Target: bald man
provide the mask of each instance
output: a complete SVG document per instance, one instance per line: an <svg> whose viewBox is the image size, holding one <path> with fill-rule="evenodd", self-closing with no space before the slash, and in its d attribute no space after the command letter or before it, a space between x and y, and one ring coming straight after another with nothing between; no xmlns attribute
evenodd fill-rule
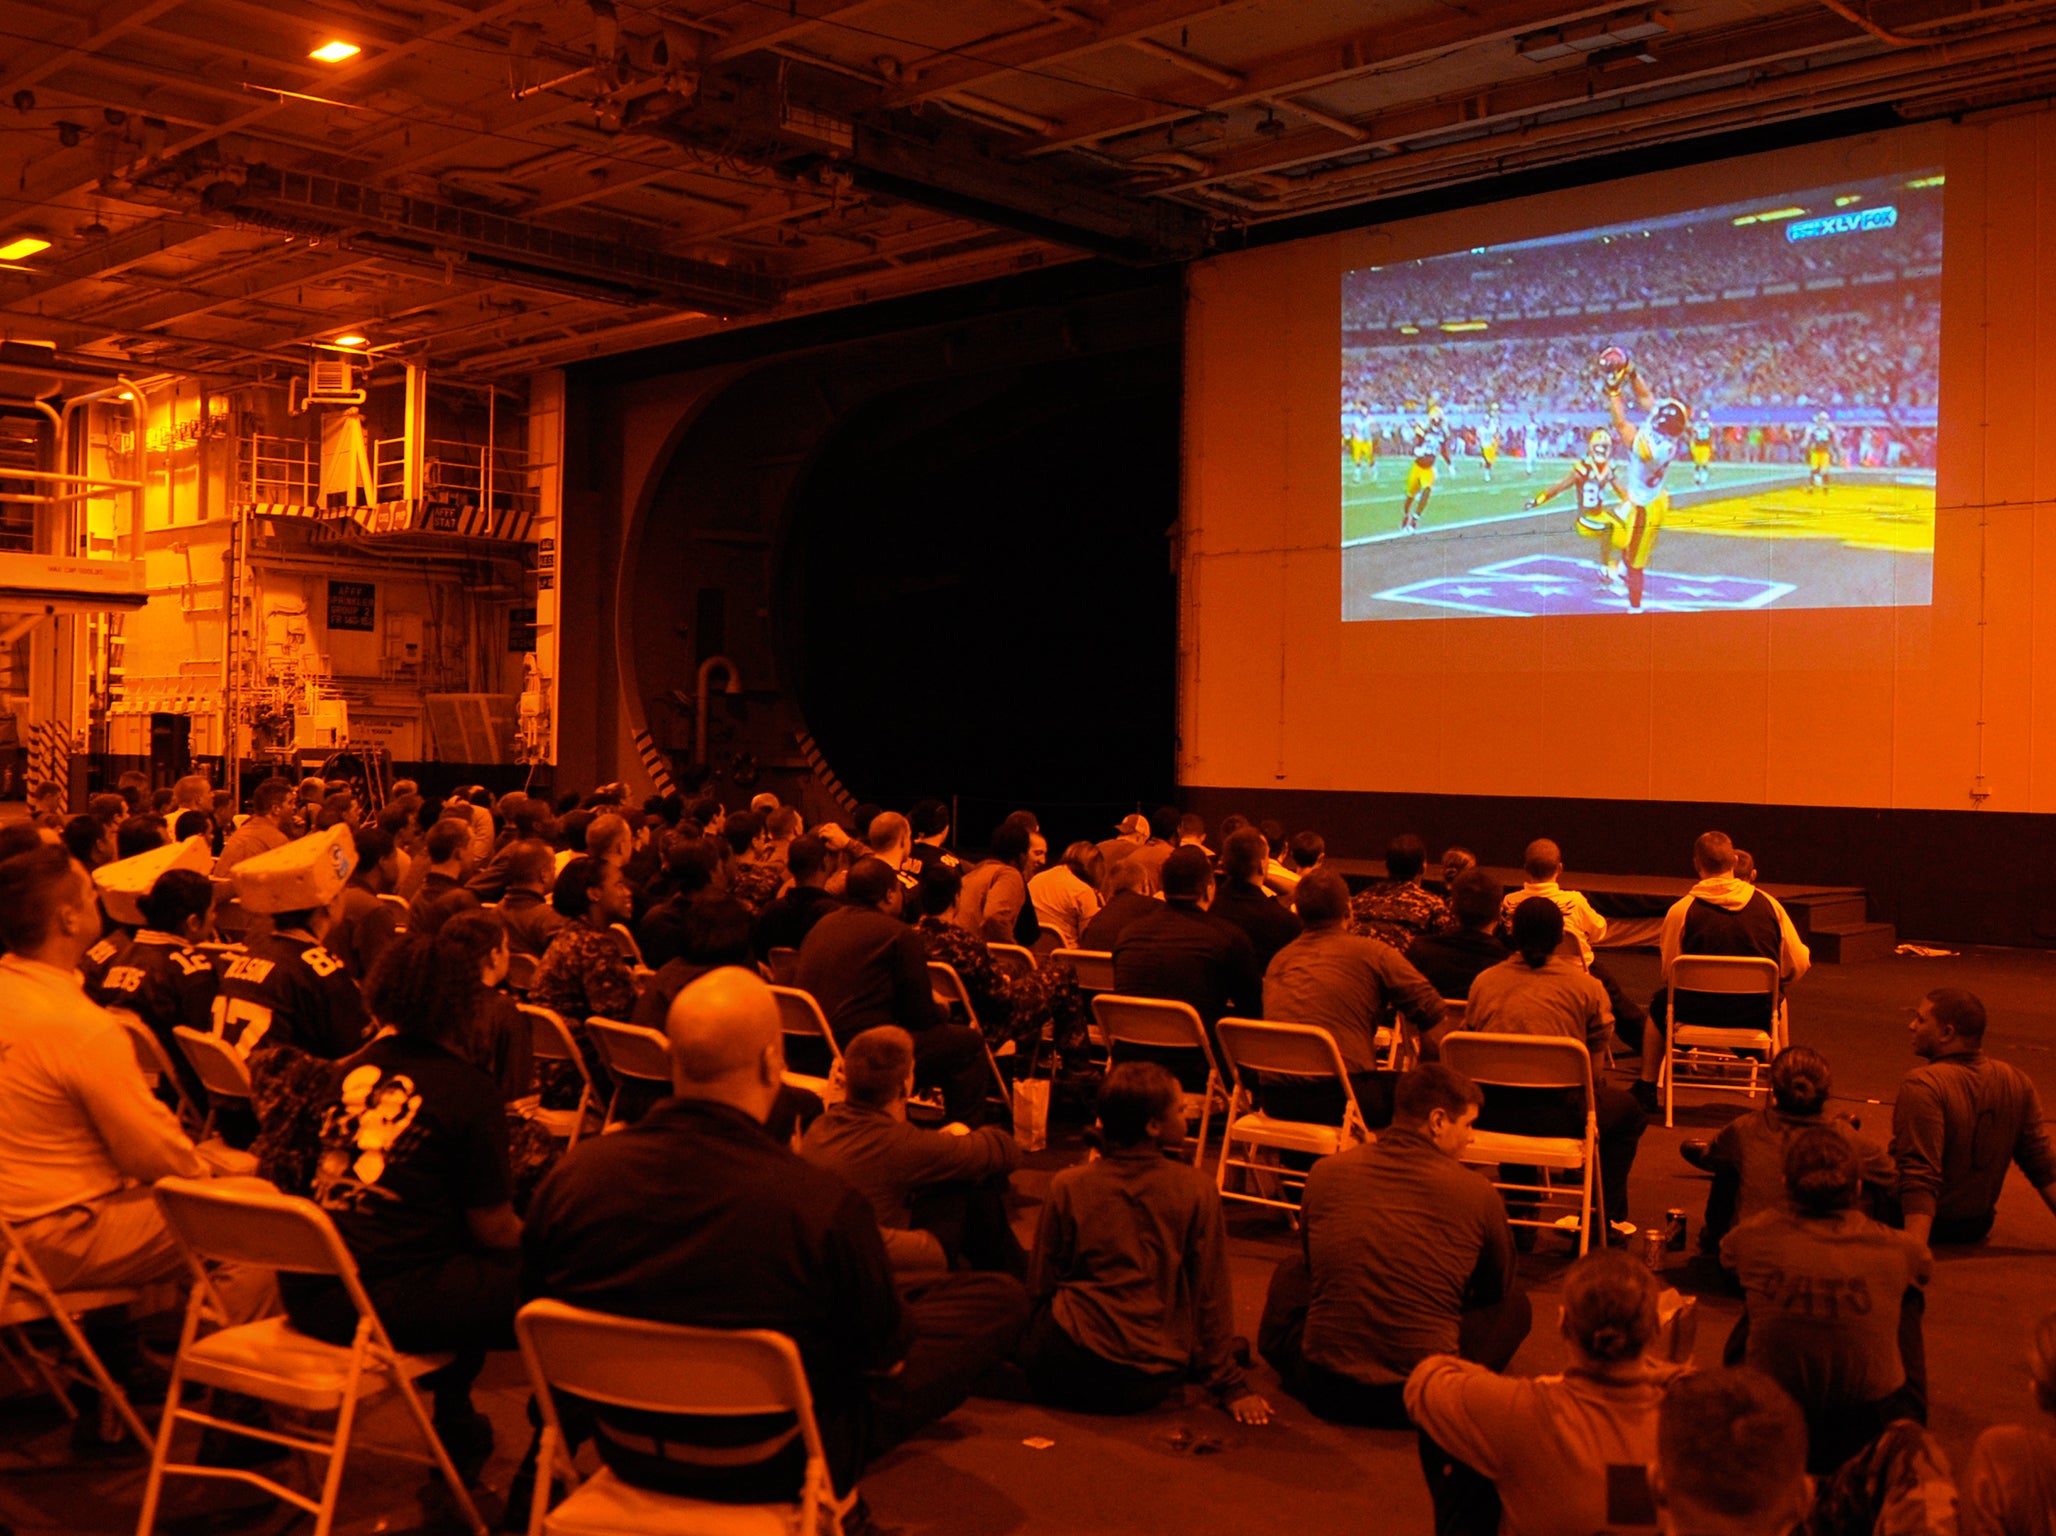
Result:
<svg viewBox="0 0 2056 1536"><path fill-rule="evenodd" d="M846 1493L868 1462L960 1403L980 1376L1011 1353L1029 1318L1021 1284L1001 1274L943 1274L918 1286L896 1288L870 1202L833 1174L804 1162L763 1126L780 1097L784 1060L777 1000L756 973L732 965L712 971L681 989L666 1019L674 1091L633 1126L582 1142L536 1191L524 1232L524 1293L632 1317L702 1326L773 1329L792 1337L801 1349L836 1489ZM661 1426L599 1418L593 1427L603 1459L620 1478L642 1486L742 1502L792 1498L798 1469L788 1457L739 1468L701 1466L665 1455L666 1445L690 1442L692 1420Z"/></svg>

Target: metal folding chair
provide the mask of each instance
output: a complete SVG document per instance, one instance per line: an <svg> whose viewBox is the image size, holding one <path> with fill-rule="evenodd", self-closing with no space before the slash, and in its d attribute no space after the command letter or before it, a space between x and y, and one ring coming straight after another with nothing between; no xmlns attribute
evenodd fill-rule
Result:
<svg viewBox="0 0 2056 1536"><path fill-rule="evenodd" d="M1297 1212L1299 1203L1228 1188L1229 1167L1277 1179L1283 1188L1304 1189L1305 1173L1285 1166L1233 1155L1237 1145L1329 1156L1373 1139L1365 1124L1339 1047L1326 1029L1293 1023L1223 1019L1215 1027L1222 1057L1229 1069L1231 1089L1217 1168L1217 1187L1224 1200L1233 1199ZM1341 1122L1334 1126L1274 1117L1258 1107L1257 1091L1242 1075L1247 1071L1303 1081L1336 1080L1340 1085L1344 1107Z"/></svg>
<svg viewBox="0 0 2056 1536"><path fill-rule="evenodd" d="M642 1026L589 1016L584 1024L614 1085L603 1122L602 1132L618 1127L617 1111L625 1082L631 1079L657 1082L669 1087L671 1080L668 1040L662 1032Z"/></svg>
<svg viewBox="0 0 2056 1536"><path fill-rule="evenodd" d="M1769 1093L1768 1063L1789 1041L1788 1015L1777 962L1766 958L1680 955L1673 960L1669 981L1667 1046L1659 1074L1667 1128L1674 1126L1675 1090L1682 1070L1685 1082L1717 1092L1739 1093L1749 1097ZM1734 1028L1695 1024L1680 1014L1688 996L1763 997L1767 1002L1769 1029Z"/></svg>
<svg viewBox="0 0 2056 1536"><path fill-rule="evenodd" d="M928 966L932 994L938 1006L953 1016L961 1011L962 1021L977 1030L996 1086L996 1101L1009 1106L1011 1090L1007 1081L1001 1072L985 1031L975 1011L968 989L961 976L950 963L930 960Z"/></svg>
<svg viewBox="0 0 2056 1536"><path fill-rule="evenodd" d="M1539 1212L1556 1206L1575 1210L1579 1219L1578 1253L1587 1253L1595 1227L1603 1231L1604 1203L1598 1180L1596 1098L1590 1053L1583 1042L1565 1037L1461 1032L1444 1037L1440 1050L1443 1063L1482 1086L1578 1091L1584 1098L1583 1134L1578 1137L1554 1137L1476 1130L1462 1160L1470 1164L1527 1166L1540 1171L1541 1184L1521 1184L1495 1179L1494 1187L1533 1200ZM1540 1214L1533 1217L1509 1217L1514 1224L1556 1230L1556 1222ZM1551 1170L1579 1173L1581 1182L1575 1191L1550 1179Z"/></svg>
<svg viewBox="0 0 2056 1536"><path fill-rule="evenodd" d="M793 986L797 975L798 950L789 946L773 946L767 951L765 963L769 981L778 986Z"/></svg>
<svg viewBox="0 0 2056 1536"><path fill-rule="evenodd" d="M589 1066L569 1025L560 1014L543 1006L522 1002L516 1007L532 1021L532 1055L537 1062L550 1061L568 1062L574 1069L582 1086L579 1101L574 1109L549 1109L538 1106L528 1112L528 1117L544 1127L555 1137L567 1140L567 1150L575 1145L583 1132L587 1115L596 1096Z"/></svg>
<svg viewBox="0 0 2056 1536"><path fill-rule="evenodd" d="M609 924L609 931L614 937L625 956L635 968L648 969L646 962L633 933L626 924L619 922Z"/></svg>
<svg viewBox="0 0 2056 1536"><path fill-rule="evenodd" d="M192 1272L193 1283L139 1516L138 1536L152 1533L166 1476L239 1480L315 1516L313 1536L329 1536L359 1407L367 1400L396 1391L404 1401L430 1450L428 1456L382 1444L361 1447L435 1466L473 1533L485 1536L486 1527L440 1439L414 1381L450 1362L450 1356L409 1356L396 1350L359 1280L355 1263L327 1214L311 1201L281 1194L258 1182L165 1178L153 1187L154 1196ZM202 1338L200 1324L226 1317L204 1264L210 1259L297 1273L330 1275L340 1282L359 1317L349 1346L328 1345L299 1332L282 1316L217 1329ZM327 1458L320 1496L313 1499L253 1470L170 1461L171 1444L181 1421ZM188 1383L246 1395L310 1413L336 1413L334 1432L327 1440L230 1421L182 1404Z"/></svg>
<svg viewBox="0 0 2056 1536"><path fill-rule="evenodd" d="M200 1133L202 1139L212 1134L219 1101L223 1099L250 1101L252 1086L246 1061L243 1055L217 1035L194 1030L185 1026L174 1026L174 1036L209 1096L209 1108Z"/></svg>
<svg viewBox="0 0 2056 1536"><path fill-rule="evenodd" d="M594 1536L598 1533L668 1533L672 1536L837 1536L857 1500L856 1491L836 1497L799 1352L791 1338L765 1330L720 1330L624 1318L539 1299L519 1312L515 1327L543 1423L534 1498L528 1513L528 1536ZM796 1433L805 1450L804 1467L791 1501L767 1505L716 1503L637 1487L604 1470L582 1480L569 1454L554 1392L561 1390L595 1406L720 1421L774 1415L776 1426L756 1444L732 1445L733 1435L719 1436L718 1464L730 1467L768 1459L784 1449ZM553 1474L562 1477L570 1491L553 1510L548 1505Z"/></svg>
<svg viewBox="0 0 2056 1536"><path fill-rule="evenodd" d="M1114 975L1112 953L1105 951L1065 948L1060 948L1050 952L1047 958L1052 963L1060 962L1069 965L1081 989L1090 992L1112 992L1117 990Z"/></svg>
<svg viewBox="0 0 2056 1536"><path fill-rule="evenodd" d="M203 1139L208 1116L191 1097L160 1037L137 1014L127 1009L110 1006L106 1011L121 1023L130 1040L140 1071L153 1093L160 1093L167 1083L175 1096L175 1111L183 1129L196 1140Z"/></svg>
<svg viewBox="0 0 2056 1536"><path fill-rule="evenodd" d="M1121 1044L1199 1051L1208 1071L1204 1091L1184 1093L1184 1109L1188 1120L1198 1119L1198 1132L1193 1155L1194 1168L1200 1167L1214 1107L1227 1105L1227 1092L1202 1020L1193 1006L1183 1002L1102 992L1090 999L1094 1017L1112 1052Z"/></svg>
<svg viewBox="0 0 2056 1536"><path fill-rule="evenodd" d="M843 1095L840 1087L842 1058L840 1048L817 1001L809 991L795 987L773 985L771 989L779 1004L781 1028L786 1037L825 1042L830 1062L829 1076L815 1076L788 1069L783 1076L789 1085L814 1092L825 1104L838 1101Z"/></svg>
<svg viewBox="0 0 2056 1536"><path fill-rule="evenodd" d="M70 1419L79 1416L67 1390L72 1383L97 1389L104 1403L146 1452L154 1448L154 1439L85 1336L79 1320L88 1312L134 1304L147 1293L139 1288L60 1291L54 1287L8 1223L0 1219L0 1356L26 1383L45 1386ZM34 1339L26 1326L45 1321L52 1322L73 1358ZM175 1291L167 1299L175 1305Z"/></svg>
<svg viewBox="0 0 2056 1536"><path fill-rule="evenodd" d="M506 980L510 990L525 996L532 986L538 965L538 957L523 951L510 952L508 972Z"/></svg>
<svg viewBox="0 0 2056 1536"><path fill-rule="evenodd" d="M988 941L987 948L988 954L995 968L1011 977L1032 974L1037 967L1037 961L1033 950L1018 944Z"/></svg>

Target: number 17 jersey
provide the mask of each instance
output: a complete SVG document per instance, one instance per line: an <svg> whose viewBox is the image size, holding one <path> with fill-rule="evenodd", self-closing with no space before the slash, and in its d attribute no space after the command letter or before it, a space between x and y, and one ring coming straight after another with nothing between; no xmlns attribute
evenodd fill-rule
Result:
<svg viewBox="0 0 2056 1536"><path fill-rule="evenodd" d="M369 1016L360 991L341 961L304 930L287 930L257 939L219 958L220 979L213 1007L213 1031L246 1058L259 1049L287 1043L320 1058L339 1059L358 1050L368 1032Z"/></svg>

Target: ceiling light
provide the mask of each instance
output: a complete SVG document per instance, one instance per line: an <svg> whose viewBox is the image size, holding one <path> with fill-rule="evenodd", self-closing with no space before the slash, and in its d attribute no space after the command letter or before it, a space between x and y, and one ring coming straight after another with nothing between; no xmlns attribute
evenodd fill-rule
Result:
<svg viewBox="0 0 2056 1536"><path fill-rule="evenodd" d="M359 45L338 39L334 39L324 43L310 52L309 57L320 62L334 64L343 62L357 56L361 51Z"/></svg>
<svg viewBox="0 0 2056 1536"><path fill-rule="evenodd" d="M123 391L116 396L117 401L125 403L132 403L135 397L133 393L129 391Z"/></svg>
<svg viewBox="0 0 2056 1536"><path fill-rule="evenodd" d="M336 338L335 345L345 347L364 347L367 343L367 338L356 334L348 334Z"/></svg>
<svg viewBox="0 0 2056 1536"><path fill-rule="evenodd" d="M35 236L23 235L0 247L0 261L17 261L49 249L52 244L49 240Z"/></svg>

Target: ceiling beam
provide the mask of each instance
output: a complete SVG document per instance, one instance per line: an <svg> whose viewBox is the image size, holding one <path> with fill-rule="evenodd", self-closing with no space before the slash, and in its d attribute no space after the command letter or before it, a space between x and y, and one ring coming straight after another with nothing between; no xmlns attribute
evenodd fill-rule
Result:
<svg viewBox="0 0 2056 1536"><path fill-rule="evenodd" d="M723 63L797 40L817 28L837 22L849 22L866 13L877 10L894 0L787 0L784 5L756 4L743 8L753 14L727 31L711 51L708 62Z"/></svg>
<svg viewBox="0 0 2056 1536"><path fill-rule="evenodd" d="M105 276L217 230L219 226L201 220L161 214L105 239L92 243L59 260L38 265L32 273L0 272L0 305L14 306L78 282Z"/></svg>
<svg viewBox="0 0 2056 1536"><path fill-rule="evenodd" d="M86 21L70 23L71 28L82 29L85 34L70 44L55 42L30 46L0 80L0 95L11 96L14 91L35 85L68 64L93 55L117 39L176 8L185 0L115 0Z"/></svg>

